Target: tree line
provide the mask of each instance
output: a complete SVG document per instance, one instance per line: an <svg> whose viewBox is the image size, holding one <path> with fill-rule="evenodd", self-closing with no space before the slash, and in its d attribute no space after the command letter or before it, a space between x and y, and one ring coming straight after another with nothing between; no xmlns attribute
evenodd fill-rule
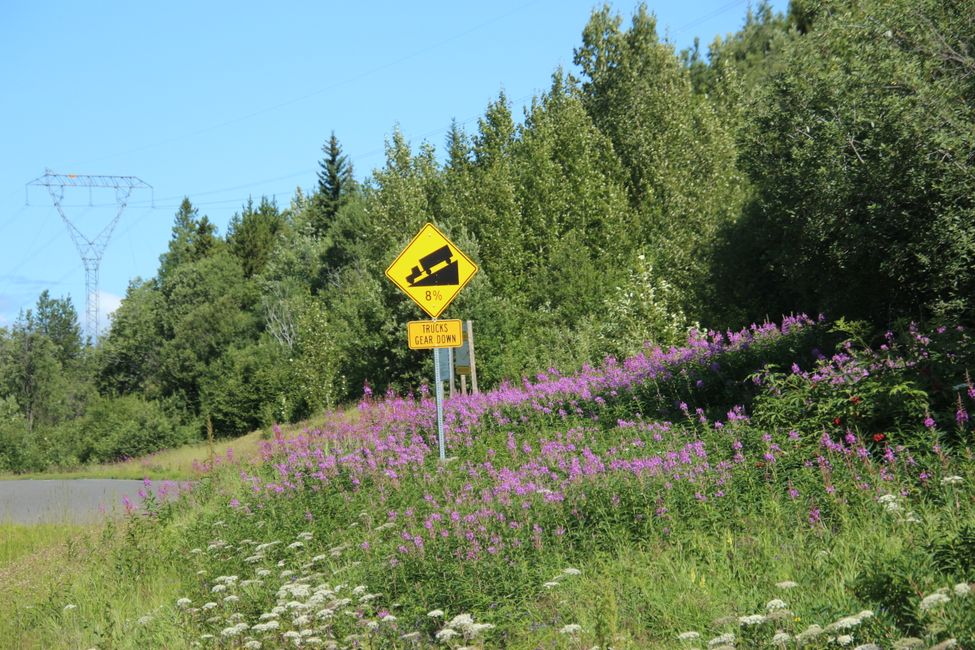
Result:
<svg viewBox="0 0 975 650"><path fill-rule="evenodd" d="M555 70L549 87L516 118L503 92L489 104L472 133L452 123L440 152L427 141L414 146L397 130L386 144L386 164L358 180L334 133L325 144L316 188L297 192L285 208L264 198L244 204L223 234L185 198L155 277L132 281L107 333L97 344L82 341L71 301L44 294L12 327L0 331L0 468L17 470L116 458L197 439L209 418L219 435L237 435L274 422L296 421L360 396L367 385L374 391L416 391L429 377L430 357L405 346L404 322L420 317L417 308L383 277L383 270L425 221L433 221L480 265L480 272L444 315L474 320L481 381L488 386L554 367L569 368L636 351L647 341L666 346L684 337L689 327L726 328L800 311L856 319L883 329L904 320L970 321L975 310L975 12L962 0L794 0L783 15L763 3L748 12L740 31L680 52L660 37L654 16L642 6L626 20L607 6L593 11L574 53L575 71Z"/></svg>

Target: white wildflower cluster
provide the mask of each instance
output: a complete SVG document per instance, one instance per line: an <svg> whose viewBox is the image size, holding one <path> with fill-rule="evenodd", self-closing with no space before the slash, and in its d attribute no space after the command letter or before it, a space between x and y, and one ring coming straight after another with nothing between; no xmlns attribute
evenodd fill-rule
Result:
<svg viewBox="0 0 975 650"><path fill-rule="evenodd" d="M708 648L714 650L721 647L726 646L734 647L736 636L732 633L726 633L713 638L708 643Z"/></svg>
<svg viewBox="0 0 975 650"><path fill-rule="evenodd" d="M768 617L761 614L754 614L750 615L742 616L737 619L740 626L745 627L755 626L763 624L768 621Z"/></svg>
<svg viewBox="0 0 975 650"><path fill-rule="evenodd" d="M885 494L877 498L878 503L882 505L887 512L897 512L901 510L901 508L898 502L897 496L892 494Z"/></svg>
<svg viewBox="0 0 975 650"><path fill-rule="evenodd" d="M786 609L788 605L780 599L771 599L766 605L766 610L770 611Z"/></svg>
<svg viewBox="0 0 975 650"><path fill-rule="evenodd" d="M553 589L559 586L564 578L568 577L581 575L582 571L573 567L567 567L551 580L546 582L542 586L546 589Z"/></svg>
<svg viewBox="0 0 975 650"><path fill-rule="evenodd" d="M804 631L797 634L795 638L797 643L801 645L818 637L824 633L823 628L817 624L811 624Z"/></svg>
<svg viewBox="0 0 975 650"><path fill-rule="evenodd" d="M560 634L572 636L581 633L582 629L581 625L577 624L567 624L559 630Z"/></svg>
<svg viewBox="0 0 975 650"><path fill-rule="evenodd" d="M260 543L245 539L236 547L220 540L210 544L209 550L233 550L248 564L254 565L254 576L222 575L207 581L210 592L222 596L214 602L208 602L196 609L189 598L178 599L175 606L210 628L193 644L208 646L215 640L234 647L258 650L263 647L314 647L336 650L341 647L359 647L370 642L373 635L389 630L405 640L421 640L423 636L419 631L405 636L397 627L397 616L375 605L381 594L371 593L366 585L333 584L314 568L330 557L338 557L347 546L334 547L327 555L318 555L313 563L303 561L304 552L289 554L294 560L275 561L268 557L272 548L279 545L283 549L300 550L313 543L314 535L304 531L290 544L277 540ZM263 599L269 592L276 597L274 606L259 614L256 620L244 614L249 608L235 606L252 598ZM454 633L472 639L494 626L461 619L451 622ZM335 635L340 622L343 628L350 624L356 627L343 644ZM354 567L354 561L332 571L333 575ZM275 574L281 576L275 587L268 584ZM221 601L226 610L219 609ZM205 579L207 571L200 574Z"/></svg>
<svg viewBox="0 0 975 650"><path fill-rule="evenodd" d="M921 521L915 512L911 511L905 511L901 504L899 499L896 495L890 494L885 494L880 496L877 500L883 507L886 512L893 514L903 521L910 523L920 523Z"/></svg>
<svg viewBox="0 0 975 650"><path fill-rule="evenodd" d="M955 475L944 477L941 481L941 485L954 485L959 484L964 482L964 478L960 476Z"/></svg>
<svg viewBox="0 0 975 650"><path fill-rule="evenodd" d="M239 635L245 631L247 631L250 627L247 623L243 622L234 625L226 628L221 631L221 636L225 638L229 638L234 637Z"/></svg>
<svg viewBox="0 0 975 650"><path fill-rule="evenodd" d="M919 608L923 611L929 611L940 607L950 602L951 598L947 595L946 590L940 590L936 592L924 597L919 604Z"/></svg>
<svg viewBox="0 0 975 650"><path fill-rule="evenodd" d="M436 639L445 643L455 637L462 635L465 640L473 640L485 632L494 628L494 624L484 623L476 623L471 615L465 613L453 617L435 636Z"/></svg>
<svg viewBox="0 0 975 650"><path fill-rule="evenodd" d="M789 634L781 630L777 630L770 642L775 646L782 647L787 646L792 640L792 636Z"/></svg>
<svg viewBox="0 0 975 650"><path fill-rule="evenodd" d="M699 639L701 636L699 632L695 631L688 631L681 633L677 636L678 640L683 641L693 641Z"/></svg>

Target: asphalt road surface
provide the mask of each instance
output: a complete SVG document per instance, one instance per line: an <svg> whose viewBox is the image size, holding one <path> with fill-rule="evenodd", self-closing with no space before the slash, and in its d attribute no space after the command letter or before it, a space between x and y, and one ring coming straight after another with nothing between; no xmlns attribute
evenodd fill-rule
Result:
<svg viewBox="0 0 975 650"><path fill-rule="evenodd" d="M58 523L85 523L95 521L108 515L124 513L123 497L127 497L135 507L143 502L138 492L146 487L140 480L81 479L76 480L10 480L0 481L0 522L9 522L27 524L47 522Z"/></svg>

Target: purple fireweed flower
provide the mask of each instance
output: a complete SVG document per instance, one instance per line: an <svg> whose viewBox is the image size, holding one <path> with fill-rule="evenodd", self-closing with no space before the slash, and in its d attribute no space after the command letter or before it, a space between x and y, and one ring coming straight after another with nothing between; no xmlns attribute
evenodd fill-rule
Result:
<svg viewBox="0 0 975 650"><path fill-rule="evenodd" d="M964 426L969 420L969 415L967 411L964 407L959 396L956 411L956 423L960 426Z"/></svg>
<svg viewBox="0 0 975 650"><path fill-rule="evenodd" d="M809 510L808 517L808 521L810 525L815 525L819 523L821 518L821 512L818 507L814 507Z"/></svg>

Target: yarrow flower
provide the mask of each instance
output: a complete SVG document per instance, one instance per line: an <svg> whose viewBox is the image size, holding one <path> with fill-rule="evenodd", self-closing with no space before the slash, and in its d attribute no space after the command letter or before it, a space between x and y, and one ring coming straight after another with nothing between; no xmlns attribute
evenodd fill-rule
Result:
<svg viewBox="0 0 975 650"><path fill-rule="evenodd" d="M780 599L774 599L769 601L766 605L766 609L769 611L784 609L787 607L786 603Z"/></svg>
<svg viewBox="0 0 975 650"><path fill-rule="evenodd" d="M249 625L246 623L239 623L235 625L221 630L221 636L229 638L238 635L249 628Z"/></svg>
<svg viewBox="0 0 975 650"><path fill-rule="evenodd" d="M460 635L457 631L449 627L443 629L436 633L435 638L440 641L445 642L449 640L454 637Z"/></svg>
<svg viewBox="0 0 975 650"><path fill-rule="evenodd" d="M428 612L427 616L432 618L443 617L444 615L444 611L440 609L435 609Z"/></svg>
<svg viewBox="0 0 975 650"><path fill-rule="evenodd" d="M936 592L929 595L922 599L919 606L922 611L928 611L950 602L950 599L945 593Z"/></svg>
<svg viewBox="0 0 975 650"><path fill-rule="evenodd" d="M822 634L824 630L822 627L816 624L811 624L806 630L796 635L796 641L801 644L810 639L812 639Z"/></svg>
<svg viewBox="0 0 975 650"><path fill-rule="evenodd" d="M971 592L971 587L969 583L958 583L953 587L953 591L956 596L960 597L964 597L968 596Z"/></svg>
<svg viewBox="0 0 975 650"><path fill-rule="evenodd" d="M696 631L689 631L681 633L677 636L678 640L683 641L692 641L700 638L701 634Z"/></svg>
<svg viewBox="0 0 975 650"><path fill-rule="evenodd" d="M942 485L952 485L959 484L964 482L964 478L960 476L955 475L946 477L941 480Z"/></svg>
<svg viewBox="0 0 975 650"><path fill-rule="evenodd" d="M847 630L858 626L861 622L861 618L858 616L847 616L849 617L844 617L838 620L827 627L828 630Z"/></svg>
<svg viewBox="0 0 975 650"><path fill-rule="evenodd" d="M774 585L778 588L786 590L791 589L798 587L798 585L795 581L787 580L785 581L779 582Z"/></svg>
<svg viewBox="0 0 975 650"><path fill-rule="evenodd" d="M768 619L765 615L759 614L750 615L739 617L738 621L740 626L749 626L760 625L766 622Z"/></svg>
<svg viewBox="0 0 975 650"><path fill-rule="evenodd" d="M567 624L560 629L560 634L570 635L574 635L580 633L582 629L580 624Z"/></svg>
<svg viewBox="0 0 975 650"><path fill-rule="evenodd" d="M462 629L474 624L473 617L469 614L464 613L456 616L447 623L446 627L455 629L459 628Z"/></svg>

